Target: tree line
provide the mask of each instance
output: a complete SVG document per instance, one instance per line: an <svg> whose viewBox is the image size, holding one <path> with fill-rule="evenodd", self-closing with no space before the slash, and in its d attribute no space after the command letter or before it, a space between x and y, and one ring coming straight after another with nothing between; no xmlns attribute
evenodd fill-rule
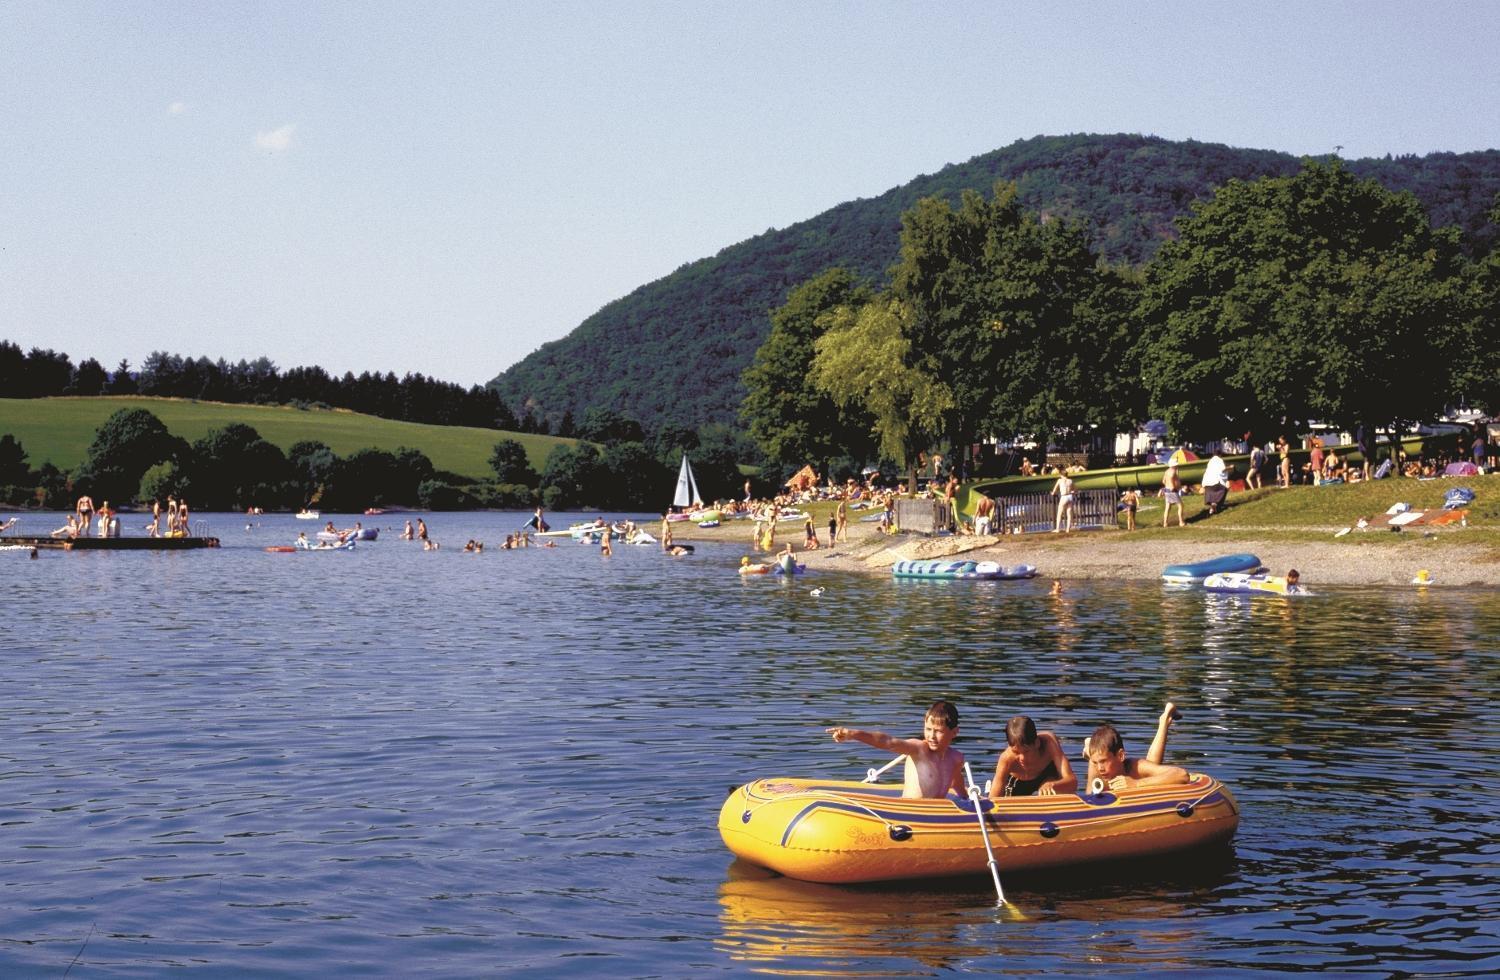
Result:
<svg viewBox="0 0 1500 980"><path fill-rule="evenodd" d="M998 181L990 198L968 190L955 205L941 197L925 198L902 215L900 256L884 289L844 267L830 269L796 287L771 318L771 331L746 373L742 419L766 456L786 467L852 450L907 463L932 446L969 447L984 437L1075 446L1162 417L1180 442L1296 434L1311 419L1357 431L1402 430L1458 406L1500 409L1500 345L1494 344L1500 301L1500 254L1470 255L1457 228L1434 229L1416 198L1358 177L1339 162L1305 161L1296 174L1227 183L1178 223L1178 232L1143 267L1113 266L1101 260L1081 222L1043 218L1023 207L1013 184ZM1500 196L1489 220L1500 224Z"/></svg>
<svg viewBox="0 0 1500 980"><path fill-rule="evenodd" d="M467 388L411 372L399 378L392 372L366 372L333 376L319 366L302 366L283 371L266 357L232 363L224 359L194 358L159 351L151 353L136 371L123 359L112 372L91 356L74 365L68 353L36 347L25 353L13 342L0 340L0 396L23 398L58 396L140 395L172 397L239 404L286 404L343 408L388 419L443 425L458 425L548 434L553 427L528 411L514 412L493 388L475 385ZM571 418L562 421L561 429L571 428Z"/></svg>
<svg viewBox="0 0 1500 980"><path fill-rule="evenodd" d="M248 425L235 423L214 429L193 444L173 435L149 409L131 408L118 410L97 429L83 462L69 473L48 462L32 469L24 446L9 433L0 435L0 504L68 510L81 493L122 506L174 496L191 500L197 511L294 510L309 505L336 512L358 512L369 507L403 506L435 510L528 509L540 503L550 509L660 510L670 500L682 452L691 453L700 488L710 499L737 495L744 480L738 465L743 442L724 425L709 425L697 430L666 428L648 435L635 420L606 409L589 409L578 427L587 440L555 447L538 473L520 442L505 437L497 441L490 457L491 478L476 478L437 469L418 448L364 449L341 457L319 440L300 440L284 452Z"/></svg>

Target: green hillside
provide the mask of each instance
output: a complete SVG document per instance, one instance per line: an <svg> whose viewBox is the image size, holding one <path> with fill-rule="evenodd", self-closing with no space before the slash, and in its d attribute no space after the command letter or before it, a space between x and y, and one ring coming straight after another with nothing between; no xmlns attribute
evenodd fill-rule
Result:
<svg viewBox="0 0 1500 980"><path fill-rule="evenodd" d="M900 215L923 197L941 195L953 200L966 188L988 195L996 180L1016 181L1022 205L1038 213L1083 221L1090 230L1093 248L1108 262L1141 265L1175 232L1175 219L1228 180L1290 175L1298 170L1299 159L1284 153L1130 135L1031 138L916 179L875 198L848 202L801 223L768 232L690 264L605 306L564 338L545 345L491 381L510 406L532 408L555 422L567 411L576 418L592 405L630 413L649 427L669 422L693 428L710 421L734 424L744 392L739 377L769 332L768 312L784 303L788 290L829 267L841 264L878 283L898 256ZM1485 219L1500 189L1500 150L1346 161L1351 172L1416 195L1436 225L1458 225L1472 251L1488 251L1497 228Z"/></svg>
<svg viewBox="0 0 1500 980"><path fill-rule="evenodd" d="M33 399L0 399L0 434L9 433L21 442L33 467L48 461L67 471L81 463L99 425L120 408L142 408L155 414L172 433L191 442L234 421L249 425L284 452L299 440L320 440L341 457L366 448L394 451L401 447L415 448L426 454L436 468L479 479L494 476L488 462L494 446L501 438L521 442L533 467L540 472L553 448L576 440L469 427L431 425L389 420L348 411L234 404L144 397L57 397Z"/></svg>

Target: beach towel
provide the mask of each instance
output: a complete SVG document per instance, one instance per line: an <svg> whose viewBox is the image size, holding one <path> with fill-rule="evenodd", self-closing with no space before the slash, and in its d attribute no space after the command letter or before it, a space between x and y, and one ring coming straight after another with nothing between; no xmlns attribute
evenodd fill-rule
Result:
<svg viewBox="0 0 1500 980"><path fill-rule="evenodd" d="M1465 507L1475 499L1474 491L1466 487L1455 487L1447 491L1444 495L1443 510L1450 510Z"/></svg>

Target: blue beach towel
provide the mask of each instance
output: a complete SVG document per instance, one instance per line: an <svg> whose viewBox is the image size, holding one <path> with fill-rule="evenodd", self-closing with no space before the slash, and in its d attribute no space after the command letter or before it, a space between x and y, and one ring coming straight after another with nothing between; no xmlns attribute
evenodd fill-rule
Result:
<svg viewBox="0 0 1500 980"><path fill-rule="evenodd" d="M1455 487L1445 492L1443 510L1450 510L1468 506L1475 498L1475 494L1472 489L1465 487Z"/></svg>

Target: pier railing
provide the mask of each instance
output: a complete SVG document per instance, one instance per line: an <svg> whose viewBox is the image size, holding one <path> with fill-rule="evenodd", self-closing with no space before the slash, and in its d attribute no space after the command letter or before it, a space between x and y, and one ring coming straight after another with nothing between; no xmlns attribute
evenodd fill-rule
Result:
<svg viewBox="0 0 1500 980"><path fill-rule="evenodd" d="M1049 493L1031 493L996 497L996 511L999 516L1001 533L1025 533L1052 530L1055 524L1058 497ZM1113 528L1118 526L1115 490L1084 490L1074 492L1073 511L1073 528Z"/></svg>

